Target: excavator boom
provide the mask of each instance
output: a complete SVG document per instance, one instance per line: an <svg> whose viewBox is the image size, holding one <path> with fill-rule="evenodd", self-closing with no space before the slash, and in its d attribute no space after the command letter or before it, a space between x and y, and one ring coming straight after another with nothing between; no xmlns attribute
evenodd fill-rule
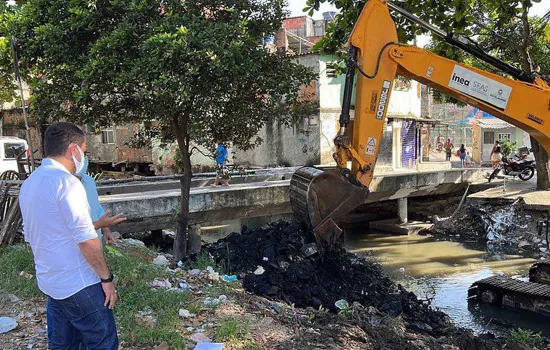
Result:
<svg viewBox="0 0 550 350"><path fill-rule="evenodd" d="M348 213L365 202L379 150L394 80L397 74L420 82L491 114L526 131L549 152L550 145L550 87L539 78L535 78L500 60L485 53L469 39L458 35L445 33L385 0L369 0L364 7L354 27L349 40L349 55L340 122L340 130L334 141L336 149L334 156L337 168L329 172L313 168L302 168L293 175L290 188L292 208L297 219L312 229L320 242L333 243L341 232L338 223ZM501 70L516 79L507 78L456 62L423 49L398 42L395 24L390 14L390 8L430 30L451 44L468 52ZM349 131L352 93L356 74L357 76L353 129ZM351 160L351 170L346 167Z"/></svg>

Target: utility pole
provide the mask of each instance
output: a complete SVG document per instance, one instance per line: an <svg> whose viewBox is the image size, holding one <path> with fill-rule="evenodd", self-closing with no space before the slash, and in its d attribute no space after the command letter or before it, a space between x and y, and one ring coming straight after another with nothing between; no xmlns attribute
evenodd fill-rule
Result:
<svg viewBox="0 0 550 350"><path fill-rule="evenodd" d="M20 91L21 104L22 108L24 121L25 125L25 130L28 144L30 151L31 167L30 171L35 171L34 152L32 141L30 134L30 130L27 117L22 80L19 71L19 65L18 50L15 37L12 34L11 38L11 42L13 58L13 62L15 77L18 82Z"/></svg>

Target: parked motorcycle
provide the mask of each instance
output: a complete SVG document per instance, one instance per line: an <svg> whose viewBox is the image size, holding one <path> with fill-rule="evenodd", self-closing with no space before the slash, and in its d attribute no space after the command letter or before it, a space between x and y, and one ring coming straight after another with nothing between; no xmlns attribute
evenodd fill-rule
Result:
<svg viewBox="0 0 550 350"><path fill-rule="evenodd" d="M526 181L530 180L534 176L535 170L535 160L530 160L526 159L529 154L524 154L517 156L516 154L514 158L503 157L500 163L494 170L488 179L490 183L497 175L500 171L504 171L504 175L513 176L513 177L518 176L521 180Z"/></svg>

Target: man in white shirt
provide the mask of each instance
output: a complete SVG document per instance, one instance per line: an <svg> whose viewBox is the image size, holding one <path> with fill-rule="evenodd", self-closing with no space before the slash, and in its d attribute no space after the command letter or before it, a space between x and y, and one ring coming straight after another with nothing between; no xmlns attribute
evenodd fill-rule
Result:
<svg viewBox="0 0 550 350"><path fill-rule="evenodd" d="M111 350L118 349L118 338L112 310L117 299L113 276L106 263L96 229L114 225L124 220L121 215L110 217L106 215L93 225L85 192L81 183L73 174L83 166L84 154L87 146L84 132L73 123L53 123L46 131L44 137L44 149L46 157L39 168L32 173L22 186L19 201L22 214L25 240L30 244L34 257L38 287L48 296L47 305L48 341L50 349L73 349L86 348L90 350L102 349Z"/></svg>

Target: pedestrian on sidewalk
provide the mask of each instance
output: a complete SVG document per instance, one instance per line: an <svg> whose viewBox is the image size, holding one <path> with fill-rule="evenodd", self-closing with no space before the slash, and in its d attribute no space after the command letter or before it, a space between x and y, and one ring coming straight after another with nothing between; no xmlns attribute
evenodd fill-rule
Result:
<svg viewBox="0 0 550 350"><path fill-rule="evenodd" d="M465 167L466 149L464 144L461 144L461 146L459 150L460 151L461 167Z"/></svg>
<svg viewBox="0 0 550 350"><path fill-rule="evenodd" d="M22 185L19 200L23 221L24 238L30 245L33 253L38 285L41 291L47 295L47 322L48 344L50 349L95 349L114 350L118 349L118 338L112 309L117 301L116 287L113 281L114 277L107 265L97 233L91 218L87 201L83 200L86 195L85 189L74 175L84 167L84 153L87 147L84 132L74 124L62 122L50 125L44 133L44 149L46 157L39 168L34 171ZM106 217L102 220L106 227L115 225L121 218Z"/></svg>
<svg viewBox="0 0 550 350"><path fill-rule="evenodd" d="M446 139L448 140L445 143L444 147L446 154L446 160L449 161L450 161L452 152L452 150L454 147L450 139Z"/></svg>
<svg viewBox="0 0 550 350"><path fill-rule="evenodd" d="M495 168L500 164L502 157L502 149L499 141L495 141L495 143L492 149L490 157L491 161L492 167Z"/></svg>
<svg viewBox="0 0 550 350"><path fill-rule="evenodd" d="M219 143L215 152L216 166L216 177L213 186L218 186L221 178L224 186L229 186L229 173L227 165L228 152L226 148L223 144L221 140L217 142Z"/></svg>
<svg viewBox="0 0 550 350"><path fill-rule="evenodd" d="M74 174L81 182L85 190L92 220L92 221L96 227L102 225L101 218L109 217L111 213L110 211L106 212L100 203L96 184L93 178L87 174L88 164L88 158L85 154L84 159L84 164L81 170ZM116 238L109 227L97 228L96 232L103 248L107 244L111 245L116 243ZM123 218L123 214L119 214L114 217Z"/></svg>

